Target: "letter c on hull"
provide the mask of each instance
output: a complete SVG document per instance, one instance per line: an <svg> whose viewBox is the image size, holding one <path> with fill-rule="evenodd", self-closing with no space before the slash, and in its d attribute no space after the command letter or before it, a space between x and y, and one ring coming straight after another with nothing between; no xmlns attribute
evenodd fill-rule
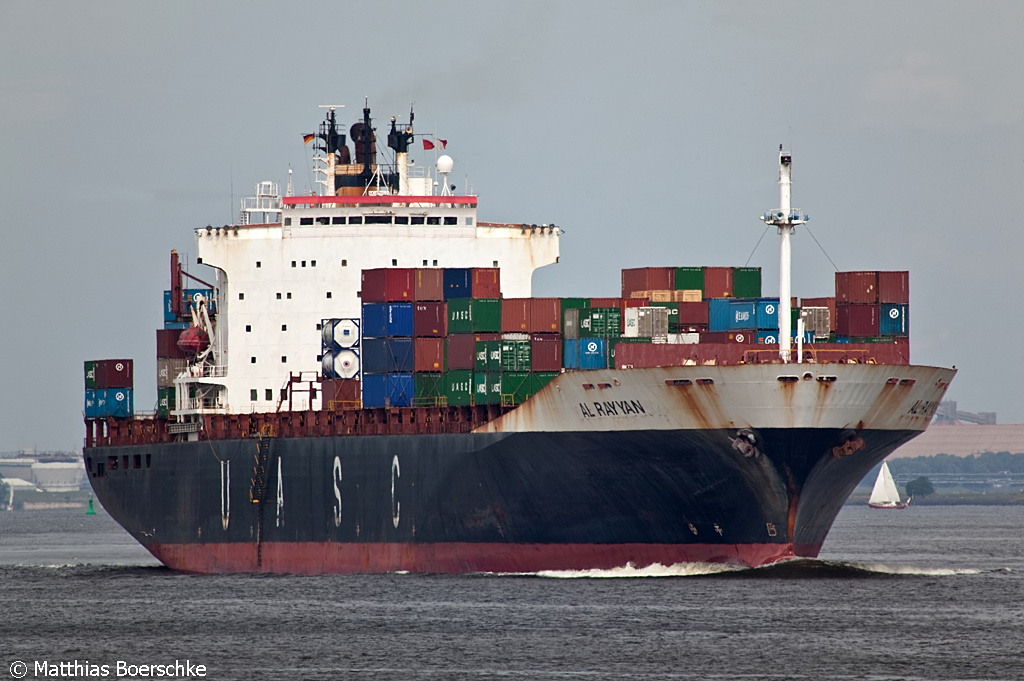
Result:
<svg viewBox="0 0 1024 681"><path fill-rule="evenodd" d="M391 484L392 506L392 519L394 528L398 528L400 516L400 502L396 501L395 483L396 478L400 478L400 469L398 456L396 454L393 459L391 470Z"/></svg>

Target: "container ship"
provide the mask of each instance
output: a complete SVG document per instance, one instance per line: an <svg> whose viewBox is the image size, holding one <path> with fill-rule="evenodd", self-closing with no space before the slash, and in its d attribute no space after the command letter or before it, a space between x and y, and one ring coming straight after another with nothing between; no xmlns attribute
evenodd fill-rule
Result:
<svg viewBox="0 0 1024 681"><path fill-rule="evenodd" d="M345 136L333 107L304 143L313 145L316 190L305 196L264 181L242 205L237 224L196 228L197 261L214 274L199 278L172 252L163 328L156 330L157 393L152 411L137 410L132 359L86 361L84 461L89 481L105 509L139 542L171 569L205 573L532 572L720 561L752 566L817 554L841 506L861 478L893 450L925 429L956 371L909 362L909 275L905 272L839 272L833 296L796 299L790 289L790 237L808 217L790 204L792 156L779 149L780 205L760 218L781 235L779 297L763 297L760 268L705 266L648 267L622 270L619 298L532 298L533 270L559 261L558 225L478 221L478 198L448 183L455 162L445 152L430 165L416 165L409 154L447 151L445 141L392 118L382 156L368 106Z"/></svg>

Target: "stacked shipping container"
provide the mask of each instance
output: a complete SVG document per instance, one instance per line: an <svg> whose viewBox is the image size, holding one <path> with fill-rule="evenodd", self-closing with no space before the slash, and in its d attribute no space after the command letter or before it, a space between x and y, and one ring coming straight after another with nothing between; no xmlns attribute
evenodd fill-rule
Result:
<svg viewBox="0 0 1024 681"><path fill-rule="evenodd" d="M112 417L119 418L130 418L134 412L133 395L133 361L129 359L113 359L109 360L87 361L84 364L85 391L84 414L86 419L95 419Z"/></svg>

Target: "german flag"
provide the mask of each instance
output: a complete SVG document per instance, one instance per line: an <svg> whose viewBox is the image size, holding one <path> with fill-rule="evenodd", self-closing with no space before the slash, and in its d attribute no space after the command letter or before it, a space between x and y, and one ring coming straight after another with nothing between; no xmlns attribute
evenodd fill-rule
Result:
<svg viewBox="0 0 1024 681"><path fill-rule="evenodd" d="M305 145L306 145L316 138L314 134L307 134L303 136L304 144Z"/></svg>

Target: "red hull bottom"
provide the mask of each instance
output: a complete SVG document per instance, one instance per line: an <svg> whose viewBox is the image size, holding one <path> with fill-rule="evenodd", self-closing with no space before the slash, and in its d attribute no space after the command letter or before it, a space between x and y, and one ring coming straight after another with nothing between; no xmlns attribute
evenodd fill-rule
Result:
<svg viewBox="0 0 1024 681"><path fill-rule="evenodd" d="M259 572L305 574L334 574L407 572L426 573L530 573L548 570L613 569L631 564L636 568L697 562L738 564L757 567L796 557L816 557L821 546L768 543L729 545L709 544L663 545L641 544L511 544L455 543L416 544L410 543L264 543L258 553L256 544L164 544L146 547L163 563L173 570L201 573L238 573Z"/></svg>

